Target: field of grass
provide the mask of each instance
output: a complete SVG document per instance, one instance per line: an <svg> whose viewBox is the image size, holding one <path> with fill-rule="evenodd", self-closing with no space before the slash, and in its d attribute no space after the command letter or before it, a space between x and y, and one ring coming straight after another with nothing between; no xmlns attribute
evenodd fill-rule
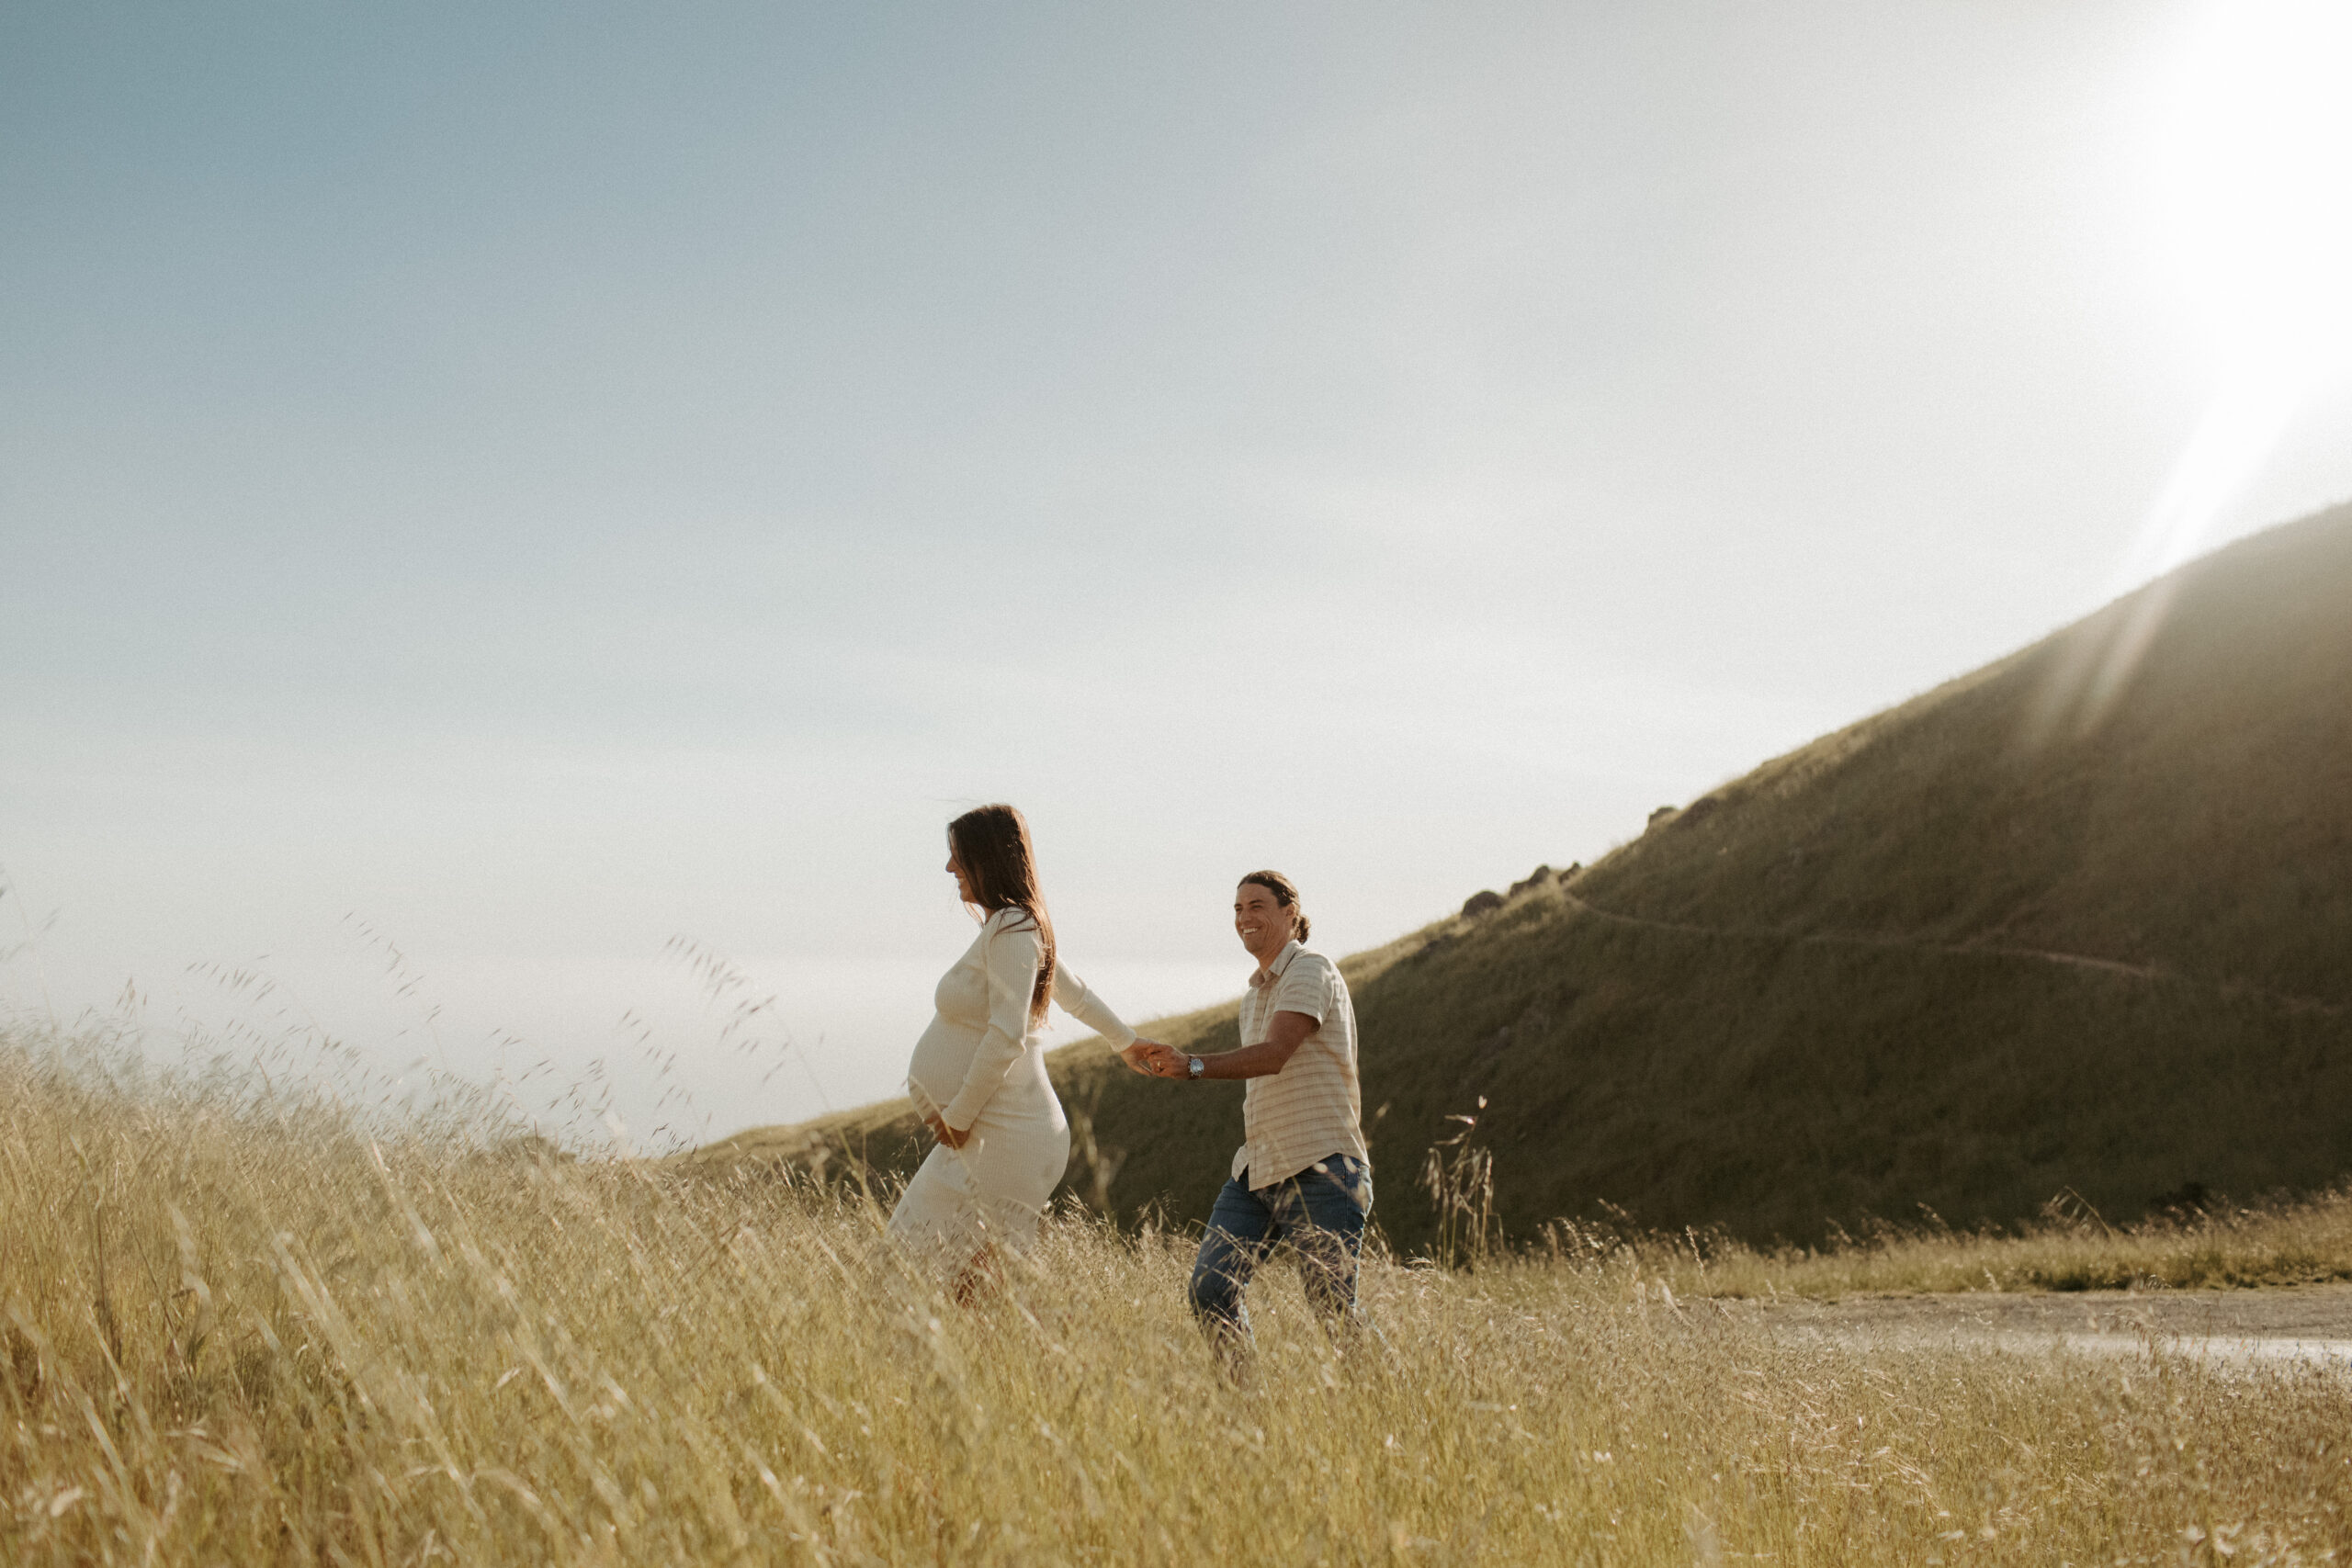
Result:
<svg viewBox="0 0 2352 1568"><path fill-rule="evenodd" d="M1821 1248L1756 1248L1721 1235L1630 1234L1611 1227L1561 1225L1545 1233L1545 1250L1586 1264L1661 1282L1687 1296L1833 1299L1859 1293L2215 1290L2301 1286L2352 1280L2352 1190L2339 1189L2321 1195L2248 1207L2224 1206L2149 1218L2127 1226L2110 1226L2086 1207L2057 1204L2039 1222L2002 1231L1961 1232L1936 1224L1879 1228L1867 1237L1846 1237Z"/></svg>
<svg viewBox="0 0 2352 1568"><path fill-rule="evenodd" d="M2030 1251L1923 1235L1811 1258L1566 1235L1557 1249L1453 1271L1375 1261L1365 1282L1382 1343L1327 1344L1286 1278L1259 1287L1261 1357L1247 1387L1227 1386L1181 1308L1184 1239L1063 1213L992 1301L958 1310L879 1246L877 1209L855 1190L777 1179L757 1161L691 1166L568 1159L455 1113L372 1118L227 1077L159 1079L105 1046L14 1032L0 1043L0 1554L23 1563L974 1562L1594 1563L2321 1562L2352 1553L2352 1383L2309 1369L2227 1374L2187 1361L1825 1349L1654 1288L1661 1270L1731 1290L1936 1282L1988 1264L2030 1269ZM2217 1223L2248 1256L2306 1245L2342 1261L2344 1220L2329 1206Z"/></svg>

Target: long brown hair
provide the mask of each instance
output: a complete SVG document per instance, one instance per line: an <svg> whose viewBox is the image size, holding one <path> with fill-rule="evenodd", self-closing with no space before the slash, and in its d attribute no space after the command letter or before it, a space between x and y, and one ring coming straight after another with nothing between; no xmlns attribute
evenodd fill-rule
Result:
<svg viewBox="0 0 2352 1568"><path fill-rule="evenodd" d="M1309 940L1310 922L1303 908L1298 889L1288 877L1276 871L1261 870L1250 873L1239 879L1239 886L1254 885L1264 888L1274 896L1279 905L1291 912L1295 939L1302 943Z"/></svg>
<svg viewBox="0 0 2352 1568"><path fill-rule="evenodd" d="M1029 1023L1033 1028L1041 1023L1051 998L1056 964L1056 942L1052 924L1038 884L1034 846L1025 819L1016 807L989 803L968 811L950 821L948 834L951 853L967 876L978 909L990 913L1012 908L1023 909L1040 939L1039 966L1030 1003Z"/></svg>

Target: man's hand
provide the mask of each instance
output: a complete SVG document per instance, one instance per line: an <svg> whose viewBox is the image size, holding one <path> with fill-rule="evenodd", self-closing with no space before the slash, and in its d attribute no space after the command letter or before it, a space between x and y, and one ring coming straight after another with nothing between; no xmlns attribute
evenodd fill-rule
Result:
<svg viewBox="0 0 2352 1568"><path fill-rule="evenodd" d="M1131 1069L1140 1074L1163 1077L1183 1076L1188 1066L1188 1058L1163 1043L1140 1038L1119 1053Z"/></svg>
<svg viewBox="0 0 2352 1568"><path fill-rule="evenodd" d="M941 1145L952 1150L960 1149L968 1142L972 1134L970 1129L957 1131L948 1126L941 1115L934 1113L925 1116L925 1123Z"/></svg>

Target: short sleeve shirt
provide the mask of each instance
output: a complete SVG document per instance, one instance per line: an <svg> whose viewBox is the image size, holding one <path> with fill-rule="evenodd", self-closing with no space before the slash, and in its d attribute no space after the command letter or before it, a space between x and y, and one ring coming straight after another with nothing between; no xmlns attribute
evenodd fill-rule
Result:
<svg viewBox="0 0 2352 1568"><path fill-rule="evenodd" d="M1244 1105L1245 1142L1235 1156L1231 1174L1255 1190L1272 1186L1332 1156L1345 1154L1370 1166L1362 1129L1355 1021L1346 983L1330 959L1290 942L1263 974L1253 974L1240 1006L1240 1039L1244 1047L1266 1041L1277 1011L1299 1012L1318 1022L1278 1073L1247 1079Z"/></svg>

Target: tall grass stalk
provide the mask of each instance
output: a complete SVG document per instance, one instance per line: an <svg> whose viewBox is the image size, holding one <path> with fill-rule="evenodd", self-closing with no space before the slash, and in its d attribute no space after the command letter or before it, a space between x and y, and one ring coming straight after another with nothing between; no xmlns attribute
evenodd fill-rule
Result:
<svg viewBox="0 0 2352 1568"><path fill-rule="evenodd" d="M1444 1120L1456 1124L1456 1131L1432 1144L1424 1156L1419 1181L1437 1215L1429 1257L1445 1267L1474 1267L1486 1260L1503 1245L1496 1210L1492 1151L1473 1142L1487 1100L1481 1095L1475 1113L1449 1113Z"/></svg>
<svg viewBox="0 0 2352 1568"><path fill-rule="evenodd" d="M1430 1563L2317 1562L2352 1551L2352 1389L2312 1371L2223 1376L2188 1362L1841 1351L1770 1336L1656 1288L1627 1252L1487 1261L1473 1274L1374 1262L1365 1287L1385 1342L1335 1348L1283 1278L1259 1286L1259 1375L1228 1387L1183 1312L1184 1238L1061 1214L983 1306L959 1311L881 1247L876 1201L763 1174L564 1157L427 1119L397 1128L237 1082L157 1082L21 1033L0 1042L0 1554L9 1562Z"/></svg>

